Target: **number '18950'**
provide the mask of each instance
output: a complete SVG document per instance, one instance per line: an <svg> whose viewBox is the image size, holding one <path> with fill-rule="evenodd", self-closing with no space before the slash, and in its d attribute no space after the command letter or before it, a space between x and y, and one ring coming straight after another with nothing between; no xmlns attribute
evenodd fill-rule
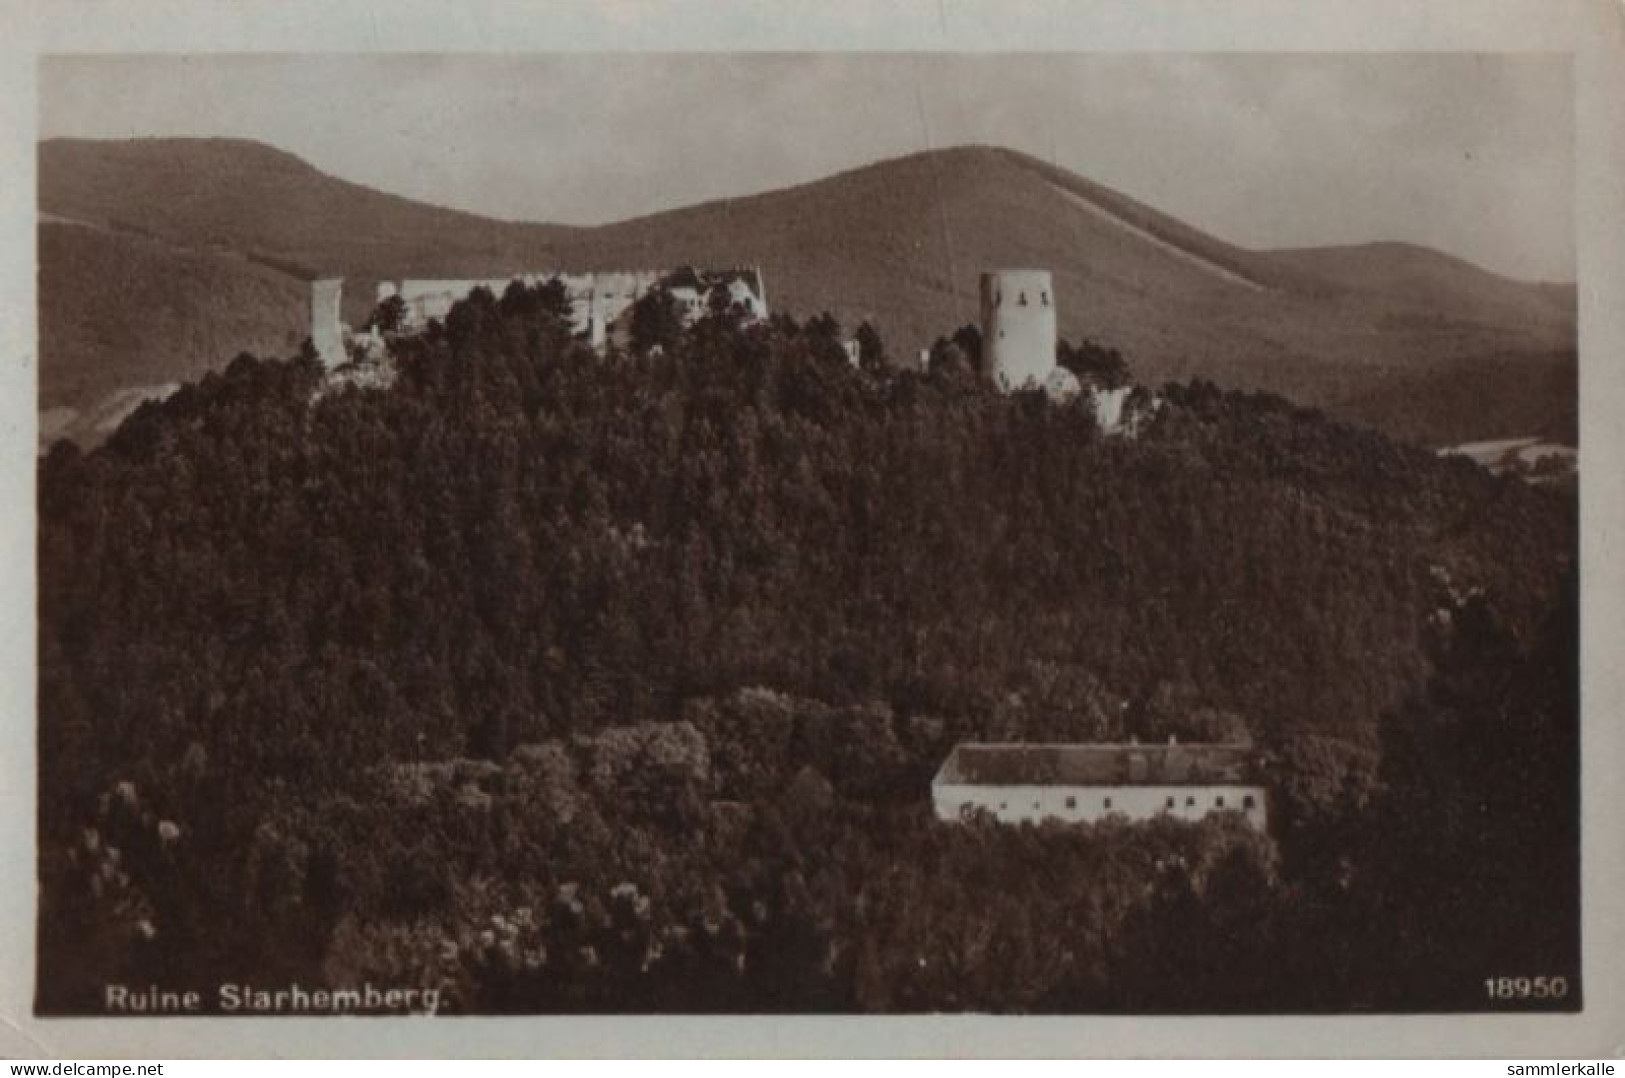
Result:
<svg viewBox="0 0 1625 1078"><path fill-rule="evenodd" d="M1484 983L1488 997L1492 1000L1562 1000L1569 994L1568 978L1561 976L1500 976L1486 978Z"/></svg>

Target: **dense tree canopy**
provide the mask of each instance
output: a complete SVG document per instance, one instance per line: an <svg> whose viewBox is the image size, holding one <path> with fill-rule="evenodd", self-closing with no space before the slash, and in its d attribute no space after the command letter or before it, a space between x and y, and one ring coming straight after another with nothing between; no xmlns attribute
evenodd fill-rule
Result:
<svg viewBox="0 0 1625 1078"><path fill-rule="evenodd" d="M859 325L854 337L858 345L860 366L871 372L880 372L887 364L885 345L877 329L867 320Z"/></svg>
<svg viewBox="0 0 1625 1078"><path fill-rule="evenodd" d="M1077 377L1082 385L1108 389L1116 389L1131 385L1132 377L1127 361L1117 349L1105 347L1087 339L1075 347L1063 338L1057 344L1057 363Z"/></svg>
<svg viewBox="0 0 1625 1078"><path fill-rule="evenodd" d="M851 368L832 319L740 326L724 312L627 355L596 357L543 296L478 290L421 338L396 342L400 378L388 391L324 391L318 363L247 358L134 414L97 453L60 445L40 464L41 1003L49 1010L95 1009L95 987L117 975L149 979L435 977L477 1009L1140 1010L1469 1006L1483 1002L1477 947L1533 922L1543 950L1509 955L1572 972L1573 891L1510 886L1531 868L1572 883L1574 502L1571 488L1499 478L1266 397L1171 385L1134 439L1101 437L1087 401L992 393L978 378ZM963 738L1108 740L1180 737L1250 737L1269 764L1275 840L1223 819L1192 825L1012 828L935 823L927 783L946 750ZM1435 933L1454 950L1387 953L1383 969L1356 942ZM1544 790L1532 817L1513 792Z"/></svg>
<svg viewBox="0 0 1625 1078"><path fill-rule="evenodd" d="M682 313L675 298L664 288L656 287L646 292L635 301L632 307L630 326L630 336L633 349L644 356L657 348L662 350L674 346L681 336L683 329Z"/></svg>
<svg viewBox="0 0 1625 1078"><path fill-rule="evenodd" d="M407 311L407 304L399 294L390 294L379 301L367 323L368 327L377 329L381 333L392 333L400 329Z"/></svg>

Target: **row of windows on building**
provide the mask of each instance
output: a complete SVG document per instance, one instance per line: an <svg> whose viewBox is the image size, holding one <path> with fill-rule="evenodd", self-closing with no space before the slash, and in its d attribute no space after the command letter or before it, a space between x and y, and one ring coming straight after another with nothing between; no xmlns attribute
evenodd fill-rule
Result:
<svg viewBox="0 0 1625 1078"><path fill-rule="evenodd" d="M1018 294L1017 306L1027 306L1029 303L1026 292L1024 290ZM1048 306L1050 302L1047 291L1040 291L1041 305ZM995 293L995 306L1002 306L1002 290Z"/></svg>
<svg viewBox="0 0 1625 1078"><path fill-rule="evenodd" d="M1243 795L1240 807L1245 811L1253 810L1256 806L1256 798L1252 795ZM1069 810L1075 810L1079 807L1077 796L1068 795L1065 799L1065 807ZM1226 798L1222 795L1215 795L1212 807L1219 809L1226 808ZM1167 796L1165 804L1165 810L1174 810L1177 806L1177 797ZM1113 809L1113 800L1110 796L1102 799L1102 809L1107 812ZM1198 800L1195 796L1186 796L1185 801L1185 808L1196 808ZM967 802L960 807L967 811L976 807L973 803ZM1033 804L1033 810L1042 810L1042 802L1036 800ZM1000 811L1008 810L1008 802L1000 802L998 807Z"/></svg>

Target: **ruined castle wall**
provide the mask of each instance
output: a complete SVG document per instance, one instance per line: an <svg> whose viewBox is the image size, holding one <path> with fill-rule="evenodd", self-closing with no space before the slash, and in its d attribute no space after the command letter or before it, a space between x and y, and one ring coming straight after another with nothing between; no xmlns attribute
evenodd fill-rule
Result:
<svg viewBox="0 0 1625 1078"><path fill-rule="evenodd" d="M405 329L422 328L431 319L444 319L454 304L465 298L474 288L484 286L500 297L514 279L533 287L557 278L562 283L570 301L572 330L587 333L593 346L602 348L612 336L623 334L629 310L639 298L673 274L672 270L647 269L639 270L564 273L553 271L529 271L502 278L472 279L412 279L382 282L378 287L378 300L397 294L406 302ZM736 280L729 284L730 293L758 318L766 318L765 296L753 293L748 285ZM684 304L685 320L692 321L705 313L704 296L692 292L692 303ZM682 295L693 290L679 287L673 290L682 303ZM760 273L754 274L760 288Z"/></svg>
<svg viewBox="0 0 1625 1078"><path fill-rule="evenodd" d="M310 286L310 341L328 370L341 365L347 360L344 344L340 313L343 278L313 280Z"/></svg>

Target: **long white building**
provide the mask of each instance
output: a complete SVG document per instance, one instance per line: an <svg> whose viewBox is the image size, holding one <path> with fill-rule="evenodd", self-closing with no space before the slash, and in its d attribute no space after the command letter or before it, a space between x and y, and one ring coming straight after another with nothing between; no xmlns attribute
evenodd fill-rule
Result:
<svg viewBox="0 0 1625 1078"><path fill-rule="evenodd" d="M1237 812L1259 831L1267 828L1266 790L1257 777L1252 746L1240 744L1170 744L1162 745L1108 743L1081 744L962 743L952 751L931 783L935 812L942 820L959 821L984 810L1002 823L1041 822L1049 818L1067 823L1094 822L1113 816L1142 821L1164 816L1195 821L1214 813Z"/></svg>

